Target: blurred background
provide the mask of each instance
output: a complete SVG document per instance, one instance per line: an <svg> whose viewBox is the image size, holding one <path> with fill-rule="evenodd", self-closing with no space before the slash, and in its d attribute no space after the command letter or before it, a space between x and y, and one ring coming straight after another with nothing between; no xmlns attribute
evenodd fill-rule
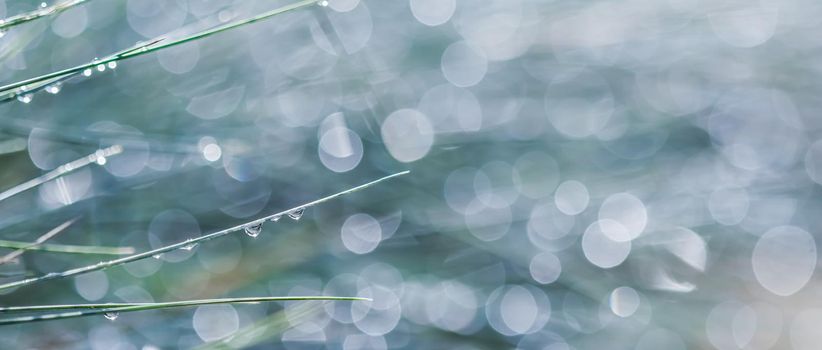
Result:
<svg viewBox="0 0 822 350"><path fill-rule="evenodd" d="M240 232L184 250L101 271L3 292L2 305L168 301L205 298L281 295L369 296L374 301L315 304L311 314L294 312L301 304L218 305L123 314L114 321L94 317L0 327L2 348L145 349L190 348L221 341L226 347L268 349L718 349L819 348L822 280L815 272L822 201L815 200L822 180L820 69L822 3L810 0L624 0L620 1L514 0L329 0L327 6L312 6L208 38L138 57L66 82L58 93L39 92L30 100L0 104L0 191L104 147L121 144L125 152L0 202L0 238L28 242L68 220L76 219L53 243L132 247L141 252L243 223L397 172L411 169L411 174L312 208L298 221L269 222L255 239ZM59 14L10 29L0 40L0 81L4 84L84 63L157 36L178 37L289 4L280 0L95 0ZM0 267L2 282L93 264L109 257L30 252ZM36 9L40 1L0 0L0 18Z"/></svg>

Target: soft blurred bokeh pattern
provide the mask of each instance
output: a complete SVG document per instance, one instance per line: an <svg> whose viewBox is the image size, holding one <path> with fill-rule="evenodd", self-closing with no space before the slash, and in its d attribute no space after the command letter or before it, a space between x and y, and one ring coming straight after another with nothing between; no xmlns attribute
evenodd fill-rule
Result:
<svg viewBox="0 0 822 350"><path fill-rule="evenodd" d="M299 295L358 295L374 301L323 303L309 317L293 311L299 304L218 305L124 314L112 322L99 317L0 327L2 348L146 349L187 348L234 337L266 322L279 325L254 329L254 341L227 344L262 349L720 349L817 348L822 341L822 279L816 272L822 201L816 200L822 181L821 94L822 3L812 0L633 0L611 1L525 0L329 0L328 5L304 8L235 30L105 67L24 101L0 104L0 189L9 188L103 147L122 144L126 151L0 203L0 237L28 242L73 217L79 220L53 241L66 244L128 246L144 251L242 223L405 169L410 175L307 210L302 220L267 223L257 239L239 233L153 259L6 292L2 305L163 301L232 296ZM55 16L12 28L0 40L0 81L8 83L86 62L156 36L180 36L288 4L281 0L94 0ZM0 269L5 282L96 263L101 257L30 252ZM40 1L0 0L0 18L35 9ZM271 318L285 307L286 321Z"/></svg>

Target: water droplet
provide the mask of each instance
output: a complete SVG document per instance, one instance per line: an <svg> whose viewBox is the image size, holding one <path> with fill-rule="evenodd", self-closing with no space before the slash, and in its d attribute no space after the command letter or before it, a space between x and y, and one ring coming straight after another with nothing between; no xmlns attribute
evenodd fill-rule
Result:
<svg viewBox="0 0 822 350"><path fill-rule="evenodd" d="M193 242L191 243L190 243L180 248L187 251L190 251L197 247L198 243L197 242Z"/></svg>
<svg viewBox="0 0 822 350"><path fill-rule="evenodd" d="M293 211L288 214L288 217L296 221L301 219L300 218L303 216L305 210L304 208L300 208Z"/></svg>
<svg viewBox="0 0 822 350"><path fill-rule="evenodd" d="M98 64L96 67L97 70L101 72L105 71L106 67L104 64Z"/></svg>
<svg viewBox="0 0 822 350"><path fill-rule="evenodd" d="M46 8L48 6L46 2L41 2L40 7L42 8Z"/></svg>
<svg viewBox="0 0 822 350"><path fill-rule="evenodd" d="M49 85L45 89L45 91L51 94L57 94L61 91L62 83L58 83L60 82Z"/></svg>
<svg viewBox="0 0 822 350"><path fill-rule="evenodd" d="M152 256L154 259L158 259L158 260L162 258L162 254L156 254Z"/></svg>
<svg viewBox="0 0 822 350"><path fill-rule="evenodd" d="M108 62L107 65L109 69L115 69L117 66L117 62L115 61L111 61L113 62Z"/></svg>
<svg viewBox="0 0 822 350"><path fill-rule="evenodd" d="M90 69L85 69L82 74L87 77L91 76L92 74L92 70Z"/></svg>
<svg viewBox="0 0 822 350"><path fill-rule="evenodd" d="M99 156L95 160L98 165L102 165L106 164L107 160L105 157Z"/></svg>
<svg viewBox="0 0 822 350"><path fill-rule="evenodd" d="M329 4L330 3L326 0L321 0L317 2L318 5L322 7L327 7Z"/></svg>
<svg viewBox="0 0 822 350"><path fill-rule="evenodd" d="M116 320L119 316L119 312L113 311L115 312L105 312L104 315L105 318L112 321Z"/></svg>
<svg viewBox="0 0 822 350"><path fill-rule="evenodd" d="M271 222L278 222L281 218L281 216L277 215L279 216L275 216L271 218L270 219Z"/></svg>
<svg viewBox="0 0 822 350"><path fill-rule="evenodd" d="M259 235L262 230L262 226L263 226L262 222L258 222L260 223L253 223L245 227L244 228L245 233L249 236L253 238L255 238Z"/></svg>
<svg viewBox="0 0 822 350"><path fill-rule="evenodd" d="M27 104L31 102L33 98L32 94L22 94L24 95L19 95L17 96L17 100L23 103Z"/></svg>

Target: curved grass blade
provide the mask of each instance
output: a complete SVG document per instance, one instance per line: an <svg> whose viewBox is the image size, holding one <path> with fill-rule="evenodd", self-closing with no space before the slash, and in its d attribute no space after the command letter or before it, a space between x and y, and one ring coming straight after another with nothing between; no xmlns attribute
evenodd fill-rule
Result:
<svg viewBox="0 0 822 350"><path fill-rule="evenodd" d="M124 255L133 254L136 250L132 247L114 247L94 246L76 245L54 244L41 244L33 245L29 242L24 242L4 240L0 240L0 248L7 248L31 251L37 251L58 253L75 254L115 255Z"/></svg>
<svg viewBox="0 0 822 350"><path fill-rule="evenodd" d="M45 281L83 274L144 259L167 252L188 247L232 233L260 226L267 220L278 220L282 217L299 213L308 208L363 189L370 187L387 180L408 174L409 170L389 175L381 178L307 203L239 225L202 236L149 251L121 258L61 272L54 272L41 276L8 283L0 285L0 290L15 288Z"/></svg>
<svg viewBox="0 0 822 350"><path fill-rule="evenodd" d="M115 145L110 147L98 150L93 153L86 156L62 165L51 171L45 174L15 186L1 193L0 194L0 201L2 201L54 179L94 163L100 164L104 164L105 158L122 153L123 147L119 145Z"/></svg>
<svg viewBox="0 0 822 350"><path fill-rule="evenodd" d="M75 75L87 69L139 56L192 41L198 40L219 33L240 27L278 15L317 3L317 0L302 0L249 18L229 23L206 30L181 38L173 40L157 39L144 43L139 43L133 47L108 56L104 58L70 68L27 79L0 87L0 99L7 101L21 95L30 94L34 88L40 89L52 83Z"/></svg>
<svg viewBox="0 0 822 350"><path fill-rule="evenodd" d="M0 257L0 264L5 264L13 260L24 253L24 252L40 245L46 241L52 238L63 231L70 226L79 219L79 216L72 219L66 221L44 234L39 237L33 242L26 246L18 248L14 251L9 253L2 257Z"/></svg>
<svg viewBox="0 0 822 350"><path fill-rule="evenodd" d="M6 325L44 321L99 315L162 309L217 304L253 303L270 302L295 301L371 301L367 298L327 296L296 296L292 297L258 297L236 298L206 299L170 302L127 304L89 304L9 307L0 309L3 312L27 312L66 309L80 309L80 311L16 317L0 319L0 325ZM120 305L113 308L109 305Z"/></svg>
<svg viewBox="0 0 822 350"><path fill-rule="evenodd" d="M9 17L4 19L0 19L0 33L3 33L12 27L48 16L55 15L71 8L82 4L91 0L69 0L57 3L51 6L43 7L34 10Z"/></svg>

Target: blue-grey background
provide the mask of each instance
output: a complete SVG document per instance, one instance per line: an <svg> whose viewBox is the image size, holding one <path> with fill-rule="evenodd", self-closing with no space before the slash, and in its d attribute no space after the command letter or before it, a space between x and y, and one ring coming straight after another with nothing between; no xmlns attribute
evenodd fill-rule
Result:
<svg viewBox="0 0 822 350"><path fill-rule="evenodd" d="M122 143L126 152L0 203L0 238L30 241L68 219L80 217L55 243L135 247L141 252L248 221L405 169L410 175L308 210L302 220L268 223L257 239L239 233L161 257L72 278L30 286L0 296L2 305L164 301L233 296L298 295L360 295L375 301L326 304L310 318L290 316L291 327L268 328L255 342L228 342L230 346L264 349L721 349L816 348L822 340L817 250L822 172L819 62L822 3L810 0L703 1L433 0L329 0L328 7L312 6L208 38L118 63L117 67L68 81L58 94L37 93L31 101L0 105L0 188L5 189L103 147ZM94 0L61 14L14 28L0 38L0 81L7 83L83 63L156 36L176 37L288 4L270 0ZM189 348L233 336L294 304L216 306L123 314L114 322L95 317L0 328L2 348L150 349ZM17 263L0 266L5 281L94 263L103 258L27 252ZM2 18L38 7L37 1L0 0Z"/></svg>

